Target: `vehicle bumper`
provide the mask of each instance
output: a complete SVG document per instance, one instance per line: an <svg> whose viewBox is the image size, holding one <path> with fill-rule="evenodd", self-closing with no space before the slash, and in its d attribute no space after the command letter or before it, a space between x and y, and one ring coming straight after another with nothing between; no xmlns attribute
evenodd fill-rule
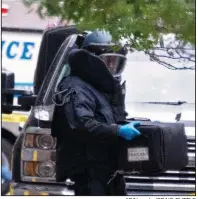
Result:
<svg viewBox="0 0 198 199"><path fill-rule="evenodd" d="M12 182L10 185L10 195L17 195L24 196L22 195L29 196L27 195L32 196L38 195L37 196L41 195L49 196L51 195L56 196L73 195L75 195L73 190L68 188L66 185L58 185L46 184L24 183L20 183Z"/></svg>

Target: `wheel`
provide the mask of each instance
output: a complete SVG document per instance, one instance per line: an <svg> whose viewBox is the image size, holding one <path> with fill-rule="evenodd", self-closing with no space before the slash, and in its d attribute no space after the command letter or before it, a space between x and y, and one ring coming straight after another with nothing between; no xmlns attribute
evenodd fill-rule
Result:
<svg viewBox="0 0 198 199"><path fill-rule="evenodd" d="M7 165L10 169L11 167L11 159L12 147L13 147L11 143L7 140L4 138L2 138L2 155L1 153L2 159L2 165ZM1 195L4 195L8 193L9 191L9 183L5 182L2 178L1 183Z"/></svg>

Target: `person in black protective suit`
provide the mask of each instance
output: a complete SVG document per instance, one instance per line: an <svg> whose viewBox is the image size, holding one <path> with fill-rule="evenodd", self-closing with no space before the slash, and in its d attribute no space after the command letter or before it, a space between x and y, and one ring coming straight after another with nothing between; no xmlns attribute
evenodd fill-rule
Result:
<svg viewBox="0 0 198 199"><path fill-rule="evenodd" d="M135 127L140 124L136 121L126 125L118 125L119 121L125 120L125 113L123 85L120 84L120 78L126 62L126 50L120 45L112 43L112 39L110 34L104 31L95 31L86 35L82 44L81 49L75 49L71 51L68 57L68 61L71 69L71 74L63 79L58 86L58 90L60 94L59 100L63 102L61 106L56 105L52 125L52 135L57 137L57 146L56 175L57 181L64 181L68 178L75 182L74 187L76 195L126 195L125 184L123 176L119 174L111 181L110 180L117 169L117 155L119 148L119 139L131 140L141 134Z"/></svg>

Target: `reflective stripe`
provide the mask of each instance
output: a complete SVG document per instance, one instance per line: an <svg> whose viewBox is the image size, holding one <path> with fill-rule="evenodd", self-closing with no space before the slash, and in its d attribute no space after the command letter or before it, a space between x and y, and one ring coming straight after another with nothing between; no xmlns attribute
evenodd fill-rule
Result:
<svg viewBox="0 0 198 199"><path fill-rule="evenodd" d="M32 182L36 182L36 179L34 178L32 178Z"/></svg>
<svg viewBox="0 0 198 199"><path fill-rule="evenodd" d="M8 195L14 195L14 189L12 185L10 183L10 194Z"/></svg>
<svg viewBox="0 0 198 199"><path fill-rule="evenodd" d="M194 193L190 193L189 196L196 196L196 193L192 192Z"/></svg>
<svg viewBox="0 0 198 199"><path fill-rule="evenodd" d="M2 121L5 122L13 122L17 123L22 122L26 122L26 121L28 117L29 116L18 114L2 114Z"/></svg>
<svg viewBox="0 0 198 199"><path fill-rule="evenodd" d="M37 161L38 157L38 152L35 150L34 149L33 156L33 161Z"/></svg>
<svg viewBox="0 0 198 199"><path fill-rule="evenodd" d="M41 195L46 196L50 195L46 192L42 192Z"/></svg>
<svg viewBox="0 0 198 199"><path fill-rule="evenodd" d="M38 192L28 191L24 191L24 196L40 196L38 195L43 196L47 196L50 195L46 192Z"/></svg>
<svg viewBox="0 0 198 199"><path fill-rule="evenodd" d="M24 196L28 196L29 195L29 191L24 191Z"/></svg>

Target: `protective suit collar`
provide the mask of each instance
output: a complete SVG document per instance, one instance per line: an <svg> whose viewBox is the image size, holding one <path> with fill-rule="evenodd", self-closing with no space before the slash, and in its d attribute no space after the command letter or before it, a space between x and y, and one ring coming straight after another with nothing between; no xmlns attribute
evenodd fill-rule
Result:
<svg viewBox="0 0 198 199"><path fill-rule="evenodd" d="M71 51L68 57L68 62L70 66L71 70L71 75L77 76L91 85L97 89L102 92L109 93L114 93L115 91L116 85L117 83L107 68L103 60L102 59L86 50L80 49L76 49Z"/></svg>

